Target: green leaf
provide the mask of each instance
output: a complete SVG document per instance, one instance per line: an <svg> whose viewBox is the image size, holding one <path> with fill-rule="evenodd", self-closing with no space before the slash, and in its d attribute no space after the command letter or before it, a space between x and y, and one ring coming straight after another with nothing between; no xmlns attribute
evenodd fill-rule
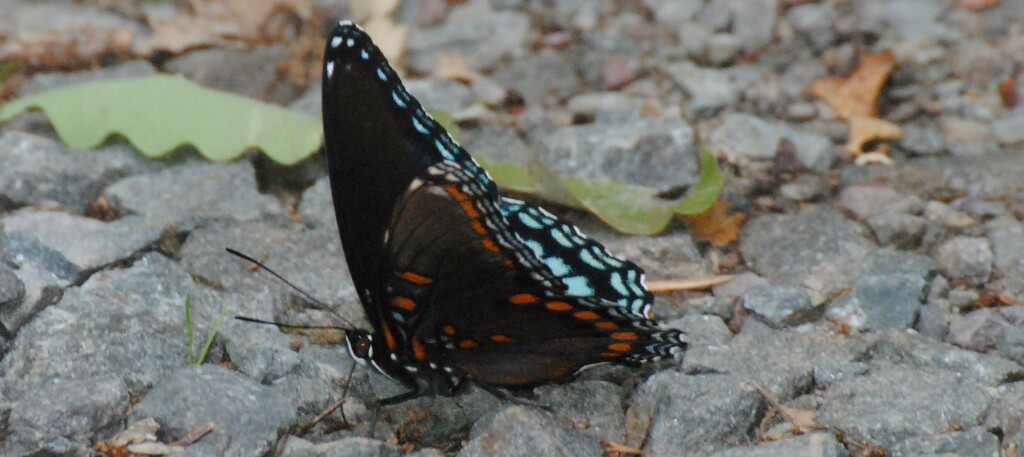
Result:
<svg viewBox="0 0 1024 457"><path fill-rule="evenodd" d="M185 301L185 321L187 336L188 357L187 361L189 365L193 365L194 358L193 345L193 329L190 310L190 296L186 294Z"/></svg>
<svg viewBox="0 0 1024 457"><path fill-rule="evenodd" d="M215 337L219 330L220 325L221 325L226 314L227 305L223 305L220 309L213 326L208 334L200 353L196 361L196 365L202 364L206 357L207 353L213 342Z"/></svg>
<svg viewBox="0 0 1024 457"><path fill-rule="evenodd" d="M204 88L179 76L159 74L140 78L97 81L54 90L12 101L0 110L0 121L7 121L27 109L39 109L47 114L61 139L69 145L80 148L94 148L112 134L123 135L144 154L150 157L159 157L183 145L192 145L204 156L214 161L232 160L250 148L259 148L273 160L286 165L294 164L315 152L322 142L322 129L319 119L277 106L236 95Z"/></svg>
<svg viewBox="0 0 1024 457"><path fill-rule="evenodd" d="M700 153L701 171L700 180L694 185L683 199L673 204L665 202L657 196L657 191L651 188L620 183L609 180L592 180L568 177L560 179L564 187L574 199L604 221L621 232L639 235L651 235L664 231L675 214L698 214L708 209L718 198L722 185L721 173L714 155L703 149Z"/></svg>

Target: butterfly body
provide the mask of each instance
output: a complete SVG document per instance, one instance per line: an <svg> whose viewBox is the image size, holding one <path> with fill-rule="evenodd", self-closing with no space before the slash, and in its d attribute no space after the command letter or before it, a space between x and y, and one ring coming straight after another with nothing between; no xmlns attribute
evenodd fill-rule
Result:
<svg viewBox="0 0 1024 457"><path fill-rule="evenodd" d="M541 208L501 196L490 177L409 94L380 51L358 26L344 21L333 30L325 51L323 102L325 146L338 225L347 262L372 331L352 331L347 337L351 354L411 389L395 401L426 393L452 394L467 380L486 386L516 388L569 380L584 366L607 361L631 365L672 355L686 348L679 331L659 329L646 315L653 297L643 285L643 272L636 265L608 254L601 245Z"/></svg>

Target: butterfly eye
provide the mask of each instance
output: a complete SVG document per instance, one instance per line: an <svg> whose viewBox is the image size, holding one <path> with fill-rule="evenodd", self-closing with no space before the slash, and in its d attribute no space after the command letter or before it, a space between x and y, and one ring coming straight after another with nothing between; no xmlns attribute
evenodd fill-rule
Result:
<svg viewBox="0 0 1024 457"><path fill-rule="evenodd" d="M364 333L349 333L346 337L347 348L351 357L361 364L364 364L373 357L372 339L371 335Z"/></svg>

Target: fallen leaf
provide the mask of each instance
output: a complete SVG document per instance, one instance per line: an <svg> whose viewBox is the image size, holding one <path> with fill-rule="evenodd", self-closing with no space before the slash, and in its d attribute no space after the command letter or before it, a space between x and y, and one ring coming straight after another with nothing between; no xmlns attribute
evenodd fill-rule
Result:
<svg viewBox="0 0 1024 457"><path fill-rule="evenodd" d="M1016 107L1019 101L1019 96L1017 88L1018 76L1018 72L1013 72L1006 78L998 83L997 89L1004 106L1008 108L1012 108Z"/></svg>
<svg viewBox="0 0 1024 457"><path fill-rule="evenodd" d="M158 13L146 14L146 20L153 33L136 46L135 51L140 55L148 55L156 51L165 51L176 54L192 49L227 45L233 42L247 43L280 41L281 36L268 36L269 26L276 15L283 13L294 14L304 21L312 18L313 0L191 0L187 4L187 9L176 14Z"/></svg>
<svg viewBox="0 0 1024 457"><path fill-rule="evenodd" d="M864 151L864 145L870 142L877 141L883 141L900 139L902 132L899 126L890 122L874 117L869 117L860 115L856 115L848 118L849 131L847 143L844 147L845 151L855 157L861 154L881 151Z"/></svg>
<svg viewBox="0 0 1024 457"><path fill-rule="evenodd" d="M825 77L815 81L810 85L809 92L825 101L843 118L858 116L876 117L877 102L883 85L896 65L896 61L892 52L887 49L877 53L868 53L863 56L859 65L853 73L846 77Z"/></svg>
<svg viewBox="0 0 1024 457"><path fill-rule="evenodd" d="M1000 6L1001 0L960 0L958 7L964 9L971 11L980 11Z"/></svg>
<svg viewBox="0 0 1024 457"><path fill-rule="evenodd" d="M871 152L869 153L862 153L856 157L855 164L859 166L863 166L871 164L891 166L895 164L889 156L882 152Z"/></svg>
<svg viewBox="0 0 1024 457"><path fill-rule="evenodd" d="M707 241L716 246L725 246L738 240L739 231L746 216L742 213L728 214L728 206L726 202L718 199L707 211L694 215L682 216L692 235L699 239Z"/></svg>
<svg viewBox="0 0 1024 457"><path fill-rule="evenodd" d="M603 448L603 456L608 457L624 457L628 455L641 455L643 454L642 450L611 441L605 440L601 440L600 443Z"/></svg>
<svg viewBox="0 0 1024 457"><path fill-rule="evenodd" d="M438 58L433 72L436 77L467 83L472 83L481 77L480 73L468 67L463 56L456 53L443 53Z"/></svg>
<svg viewBox="0 0 1024 457"><path fill-rule="evenodd" d="M654 281L649 281L645 284L652 293L664 293L680 291L701 290L726 283L734 279L735 275L717 275L707 277L684 280Z"/></svg>

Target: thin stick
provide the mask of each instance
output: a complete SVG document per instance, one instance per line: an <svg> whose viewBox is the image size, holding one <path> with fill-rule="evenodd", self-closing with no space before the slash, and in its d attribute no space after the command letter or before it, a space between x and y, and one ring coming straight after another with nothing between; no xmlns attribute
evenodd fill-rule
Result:
<svg viewBox="0 0 1024 457"><path fill-rule="evenodd" d="M654 281L648 281L646 284L649 290L654 293L666 293L678 291L697 290L705 289L726 283L734 279L735 275L718 275L706 277L684 280Z"/></svg>

